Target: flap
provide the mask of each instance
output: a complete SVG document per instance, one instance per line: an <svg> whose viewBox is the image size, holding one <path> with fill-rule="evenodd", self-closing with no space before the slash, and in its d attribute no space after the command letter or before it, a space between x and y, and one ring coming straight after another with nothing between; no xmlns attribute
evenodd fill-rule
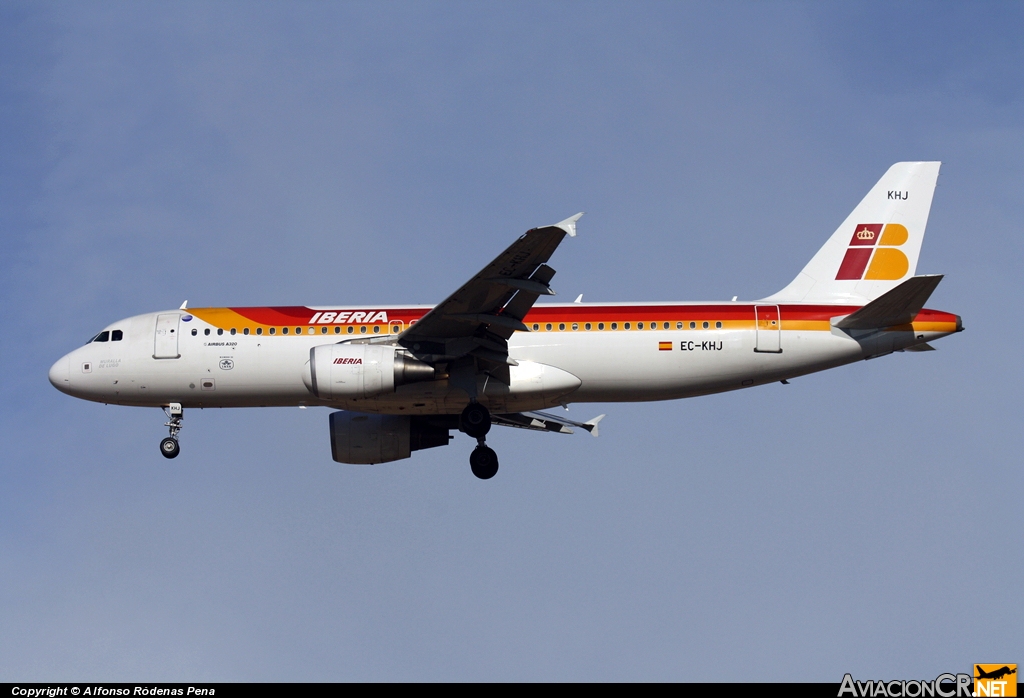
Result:
<svg viewBox="0 0 1024 698"><path fill-rule="evenodd" d="M594 436L598 436L598 424L605 417L604 413L586 422L578 422L547 413L534 411L520 413L492 415L492 423L500 425L540 431L549 431L569 434L573 433L573 427L584 429Z"/></svg>

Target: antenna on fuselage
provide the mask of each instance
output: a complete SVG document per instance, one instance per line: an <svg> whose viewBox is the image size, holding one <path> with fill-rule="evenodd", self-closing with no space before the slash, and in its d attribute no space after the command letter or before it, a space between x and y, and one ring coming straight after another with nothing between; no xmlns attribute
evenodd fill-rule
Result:
<svg viewBox="0 0 1024 698"><path fill-rule="evenodd" d="M185 310L187 309L187 305L188 301L187 298L181 305L179 308L181 310Z"/></svg>

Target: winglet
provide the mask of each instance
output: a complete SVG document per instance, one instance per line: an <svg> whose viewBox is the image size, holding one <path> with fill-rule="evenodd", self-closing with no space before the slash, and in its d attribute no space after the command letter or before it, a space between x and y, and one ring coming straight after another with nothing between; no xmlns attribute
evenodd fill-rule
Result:
<svg viewBox="0 0 1024 698"><path fill-rule="evenodd" d="M576 237L576 223L584 214L584 212L580 212L550 227L557 227L562 229L571 237Z"/></svg>
<svg viewBox="0 0 1024 698"><path fill-rule="evenodd" d="M599 436L598 424L606 415L602 414L584 423L584 427L590 432L592 436L597 437Z"/></svg>
<svg viewBox="0 0 1024 698"><path fill-rule="evenodd" d="M187 306L188 300L186 299L179 308L181 310L186 310L187 308Z"/></svg>

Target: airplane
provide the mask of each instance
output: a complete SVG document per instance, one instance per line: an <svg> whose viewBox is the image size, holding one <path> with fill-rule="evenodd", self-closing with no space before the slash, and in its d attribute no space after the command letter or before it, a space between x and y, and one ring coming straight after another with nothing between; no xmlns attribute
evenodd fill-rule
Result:
<svg viewBox="0 0 1024 698"><path fill-rule="evenodd" d="M581 423L542 410L572 403L671 400L759 386L896 352L932 350L931 342L964 329L960 316L923 307L943 276L915 274L939 170L940 162L900 162L890 168L787 287L756 301L620 303L536 303L540 297L553 295L551 256L566 236L575 237L580 213L555 224L531 229L438 305L187 308L146 313L114 322L52 365L48 379L58 390L78 398L109 404L164 408L170 435L159 444L165 458L178 456L184 409L271 406L328 406L332 460L353 464L376 464L408 458L413 451L448 445L455 429L478 441L469 459L473 474L487 480L498 472L498 457L485 441L492 425L560 433L581 429L597 437L602 416Z"/></svg>
<svg viewBox="0 0 1024 698"><path fill-rule="evenodd" d="M975 679L990 679L997 680L1009 675L1016 673L1016 668L1011 669L1010 667L1005 665L998 669L988 672L981 669L979 665L975 665L976 671Z"/></svg>

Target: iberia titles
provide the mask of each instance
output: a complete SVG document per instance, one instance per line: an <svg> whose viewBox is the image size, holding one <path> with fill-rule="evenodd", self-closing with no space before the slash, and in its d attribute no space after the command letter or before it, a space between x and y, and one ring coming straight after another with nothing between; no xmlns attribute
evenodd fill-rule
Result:
<svg viewBox="0 0 1024 698"><path fill-rule="evenodd" d="M371 324L379 322L388 323L388 317L385 311L372 312L352 311L328 311L315 313L307 324Z"/></svg>

